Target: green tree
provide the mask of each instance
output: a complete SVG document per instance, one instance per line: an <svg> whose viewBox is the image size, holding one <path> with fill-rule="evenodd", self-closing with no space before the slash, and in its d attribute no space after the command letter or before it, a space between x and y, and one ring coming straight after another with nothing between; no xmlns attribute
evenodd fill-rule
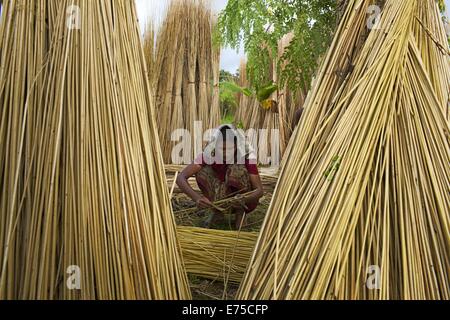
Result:
<svg viewBox="0 0 450 320"><path fill-rule="evenodd" d="M227 5L220 15L215 37L217 42L222 45L237 49L243 44L248 57L247 70L247 76L256 91L272 82L270 71L273 57L277 56L277 48L279 40L292 31L294 37L290 45L278 62L277 70L280 77L278 85L282 87L286 84L293 90L300 88L308 89L314 74L322 57L331 43L334 32L349 0L229 0ZM442 12L446 11L444 0L436 0ZM386 0L377 0L377 4L383 6Z"/></svg>
<svg viewBox="0 0 450 320"><path fill-rule="evenodd" d="M239 80L239 74L234 75L230 72L222 69L221 71L220 69L220 77L219 75L220 82L229 81L238 82Z"/></svg>
<svg viewBox="0 0 450 320"><path fill-rule="evenodd" d="M277 68L281 85L288 84L291 89L296 89L300 87L308 88L313 74L317 68L320 58L329 46L335 29L338 15L337 10L341 1L331 0L229 0L227 5L220 15L215 39L223 45L236 49L243 43L248 57L247 68L248 78L256 90L266 85L272 81L270 73L272 61L271 57L276 57L278 53L278 42L288 33L293 32L293 40L283 56L279 59ZM281 68L282 64L287 67Z"/></svg>
<svg viewBox="0 0 450 320"><path fill-rule="evenodd" d="M222 116L225 117L232 115L235 111L238 106L237 93L228 86L224 85L224 83L232 83L234 84L238 82L239 78L238 76L224 70L220 70L220 101Z"/></svg>

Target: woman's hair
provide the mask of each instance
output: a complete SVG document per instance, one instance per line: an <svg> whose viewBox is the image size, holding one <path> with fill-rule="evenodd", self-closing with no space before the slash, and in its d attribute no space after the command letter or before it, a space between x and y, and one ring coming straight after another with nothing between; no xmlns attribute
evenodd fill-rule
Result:
<svg viewBox="0 0 450 320"><path fill-rule="evenodd" d="M236 135L231 127L227 125L225 125L220 129L220 133L222 138L222 142L225 143L227 142L227 135L231 133L234 138L234 145L237 146L238 140Z"/></svg>

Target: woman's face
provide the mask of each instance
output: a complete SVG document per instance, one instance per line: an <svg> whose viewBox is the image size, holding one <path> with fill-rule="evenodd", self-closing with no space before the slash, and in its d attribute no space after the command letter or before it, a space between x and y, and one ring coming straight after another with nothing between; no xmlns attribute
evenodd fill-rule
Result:
<svg viewBox="0 0 450 320"><path fill-rule="evenodd" d="M216 163L221 164L234 164L235 158L236 149L235 144L228 141L223 141L219 140L216 150Z"/></svg>

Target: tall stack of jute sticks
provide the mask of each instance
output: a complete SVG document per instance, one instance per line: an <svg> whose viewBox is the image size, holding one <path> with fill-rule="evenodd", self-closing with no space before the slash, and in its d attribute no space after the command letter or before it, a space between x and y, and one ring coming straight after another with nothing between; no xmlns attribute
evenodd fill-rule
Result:
<svg viewBox="0 0 450 320"><path fill-rule="evenodd" d="M294 121L296 112L304 106L305 101L308 91L308 87L300 87L294 91L286 83L279 88L277 99L279 119L280 139L280 149L282 156L286 151L287 147L295 129L295 125ZM284 54L293 40L293 33L288 33L278 42L278 59L280 59ZM287 63L286 60L280 67L283 71L286 67Z"/></svg>
<svg viewBox="0 0 450 320"><path fill-rule="evenodd" d="M243 299L450 299L450 127L446 120L444 96L448 94L449 59L446 44L439 41L443 28L434 0L388 0L383 9L379 24L368 24L367 8L372 1L350 1L327 57L323 63L307 101L305 115L289 148L286 162L252 258L237 297ZM367 26L373 27L363 46L358 48L357 44L365 33Z"/></svg>
<svg viewBox="0 0 450 320"><path fill-rule="evenodd" d="M444 114L450 123L450 72L448 67L449 61L450 51L447 44L448 38L445 29L442 24L441 15L436 5L430 1L424 1L419 7L415 17L416 21L413 27L415 38L419 40L417 42L418 48L421 54L423 64L430 78L438 100L443 109Z"/></svg>
<svg viewBox="0 0 450 320"><path fill-rule="evenodd" d="M172 142L172 133L178 129L186 129L194 138L194 132L198 132L201 138L204 131L216 128L220 123L221 116L220 111L219 81L220 69L220 49L213 46L212 34L215 23L209 0L173 0L170 4L165 18L156 36L156 47L154 54L155 71L152 75L156 99L157 121L164 159L166 163L172 163L172 148L178 142ZM198 145L192 141L191 157L197 156L201 151L194 148ZM202 125L195 131L195 122ZM151 39L150 34L145 37Z"/></svg>
<svg viewBox="0 0 450 320"><path fill-rule="evenodd" d="M243 94L238 95L239 104L235 114L235 120L246 130L252 129L256 130L257 135L248 137L256 150L259 150L259 162L264 165L270 164L272 157L272 141L278 141L274 148L279 151L281 158L286 150L289 142L294 130L294 118L295 112L303 106L307 90L306 88L300 88L295 92L291 90L286 85L281 87L271 98L277 102L277 110L266 110L262 107L260 102L254 97L249 97ZM246 69L246 61L241 59L240 66L240 74L239 85L245 89L251 86L247 78ZM289 34L279 42L278 58L281 58L291 41L291 34ZM277 81L277 74L276 70L278 61L274 59L271 71L274 83ZM263 128L267 131L258 131Z"/></svg>
<svg viewBox="0 0 450 320"><path fill-rule="evenodd" d="M151 86L155 85L153 81L155 70L155 56L154 52L155 48L155 28L152 20L149 20L145 26L143 43L143 47L147 68L148 76ZM154 89L152 86L152 93L154 93Z"/></svg>
<svg viewBox="0 0 450 320"><path fill-rule="evenodd" d="M178 242L164 175L163 163L157 136L153 103L151 97L134 0L95 1L85 0L13 0L4 2L4 12L0 27L1 58L0 83L0 299L189 299L190 292Z"/></svg>

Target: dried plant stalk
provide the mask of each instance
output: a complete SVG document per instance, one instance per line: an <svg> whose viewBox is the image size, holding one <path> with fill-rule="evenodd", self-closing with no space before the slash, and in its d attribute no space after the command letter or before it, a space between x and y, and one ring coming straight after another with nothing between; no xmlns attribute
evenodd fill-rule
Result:
<svg viewBox="0 0 450 320"><path fill-rule="evenodd" d="M0 117L0 222L0 299L190 299L190 292L179 246L167 188L155 120L154 104L146 69L134 0L103 1L71 0L29 1L5 1L5 17L0 26L1 55ZM73 4L80 8L81 24L73 28L67 26L67 8ZM69 290L67 272L79 275L81 290Z"/></svg>
<svg viewBox="0 0 450 320"><path fill-rule="evenodd" d="M450 299L450 191L450 147L449 126L444 114L438 91L440 84L431 81L430 73L448 73L435 70L440 64L431 62L428 71L423 59L423 37L415 37L416 18L422 10L435 10L435 1L388 0L383 10L379 28L372 30L363 46L355 51L355 44L365 32L366 10L371 1L350 1L329 53L322 66L307 102L305 117L296 133L248 269L237 296L244 299ZM343 57L353 57L354 65L342 80L335 71L344 63ZM367 274L375 266L380 269L374 291L367 286Z"/></svg>

